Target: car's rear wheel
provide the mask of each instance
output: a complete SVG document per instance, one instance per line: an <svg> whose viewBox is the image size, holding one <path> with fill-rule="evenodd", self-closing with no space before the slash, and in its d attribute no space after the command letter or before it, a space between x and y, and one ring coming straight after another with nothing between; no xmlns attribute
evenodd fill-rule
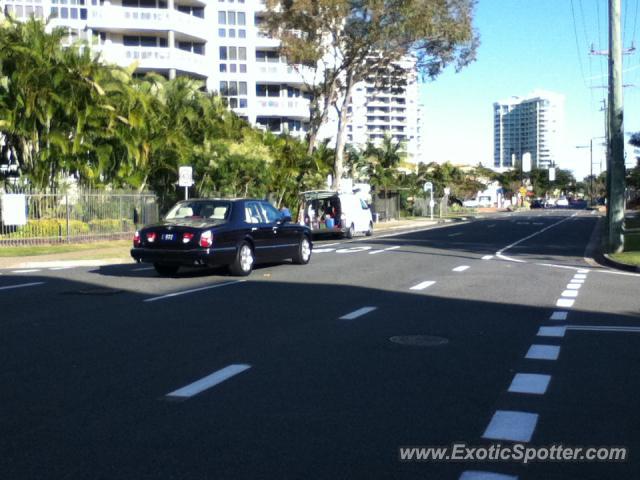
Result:
<svg viewBox="0 0 640 480"><path fill-rule="evenodd" d="M254 260L254 256L252 248L247 242L243 242L240 246L236 254L236 257L234 261L229 267L230 273L235 276L246 276L250 274L253 268Z"/></svg>
<svg viewBox="0 0 640 480"><path fill-rule="evenodd" d="M355 228L353 222L345 233L344 235L347 239L351 239L354 237L355 233Z"/></svg>
<svg viewBox="0 0 640 480"><path fill-rule="evenodd" d="M303 265L308 263L311 257L312 250L311 243L306 235L303 235L300 241L296 255L293 258L293 263Z"/></svg>
<svg viewBox="0 0 640 480"><path fill-rule="evenodd" d="M373 232L373 222L369 222L369 226L367 231L365 232L366 236L372 236Z"/></svg>
<svg viewBox="0 0 640 480"><path fill-rule="evenodd" d="M154 263L154 267L156 271L159 275L166 276L171 276L175 275L178 271L179 267L179 265L170 265L158 263Z"/></svg>

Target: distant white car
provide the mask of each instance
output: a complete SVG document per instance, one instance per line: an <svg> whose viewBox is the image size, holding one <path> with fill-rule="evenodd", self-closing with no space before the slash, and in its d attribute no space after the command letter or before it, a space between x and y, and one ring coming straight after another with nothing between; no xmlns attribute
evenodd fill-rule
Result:
<svg viewBox="0 0 640 480"><path fill-rule="evenodd" d="M567 198L565 197L561 197L556 201L555 205L558 207L567 207L569 206L569 202Z"/></svg>
<svg viewBox="0 0 640 480"><path fill-rule="evenodd" d="M462 206L470 208L487 207L491 207L492 205L491 197L487 196L481 196L475 199L465 200Z"/></svg>

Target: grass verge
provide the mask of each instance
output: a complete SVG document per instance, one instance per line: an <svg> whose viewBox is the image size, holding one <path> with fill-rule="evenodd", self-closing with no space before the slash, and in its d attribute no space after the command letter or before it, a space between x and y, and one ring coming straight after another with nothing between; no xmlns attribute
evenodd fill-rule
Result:
<svg viewBox="0 0 640 480"><path fill-rule="evenodd" d="M617 261L626 264L640 266L640 234L626 234L624 243L625 245L625 250L623 253L613 254L610 257Z"/></svg>
<svg viewBox="0 0 640 480"><path fill-rule="evenodd" d="M74 252L80 252L99 251L118 249L125 249L131 245L131 241L127 240L118 240L114 241L77 244L59 244L45 245L23 246L0 246L0 257L17 257L32 256L47 255Z"/></svg>

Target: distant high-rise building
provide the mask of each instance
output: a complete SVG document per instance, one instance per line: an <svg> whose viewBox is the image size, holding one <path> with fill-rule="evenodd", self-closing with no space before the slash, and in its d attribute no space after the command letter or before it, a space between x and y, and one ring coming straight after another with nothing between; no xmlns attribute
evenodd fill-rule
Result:
<svg viewBox="0 0 640 480"><path fill-rule="evenodd" d="M528 152L531 156L531 168L546 168L557 163L559 159L559 150L562 145L562 139L564 124L564 96L551 92L536 91L525 97L515 97L494 103L494 168L508 168L520 166L524 155Z"/></svg>
<svg viewBox="0 0 640 480"><path fill-rule="evenodd" d="M349 121L347 128L347 142L362 148L368 143L379 145L387 135L394 141L403 143L407 161L418 162L419 89L415 58L408 57L398 64L403 70L404 86L393 85L383 88L368 82L361 82L355 86L351 99Z"/></svg>

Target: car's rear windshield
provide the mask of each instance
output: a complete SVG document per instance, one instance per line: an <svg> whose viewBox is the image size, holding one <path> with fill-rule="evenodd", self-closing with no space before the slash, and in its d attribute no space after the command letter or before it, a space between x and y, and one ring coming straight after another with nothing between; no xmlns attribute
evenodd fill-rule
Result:
<svg viewBox="0 0 640 480"><path fill-rule="evenodd" d="M168 212L165 218L168 220L181 219L200 219L223 220L228 220L231 208L230 202L224 201L184 201L177 204Z"/></svg>

